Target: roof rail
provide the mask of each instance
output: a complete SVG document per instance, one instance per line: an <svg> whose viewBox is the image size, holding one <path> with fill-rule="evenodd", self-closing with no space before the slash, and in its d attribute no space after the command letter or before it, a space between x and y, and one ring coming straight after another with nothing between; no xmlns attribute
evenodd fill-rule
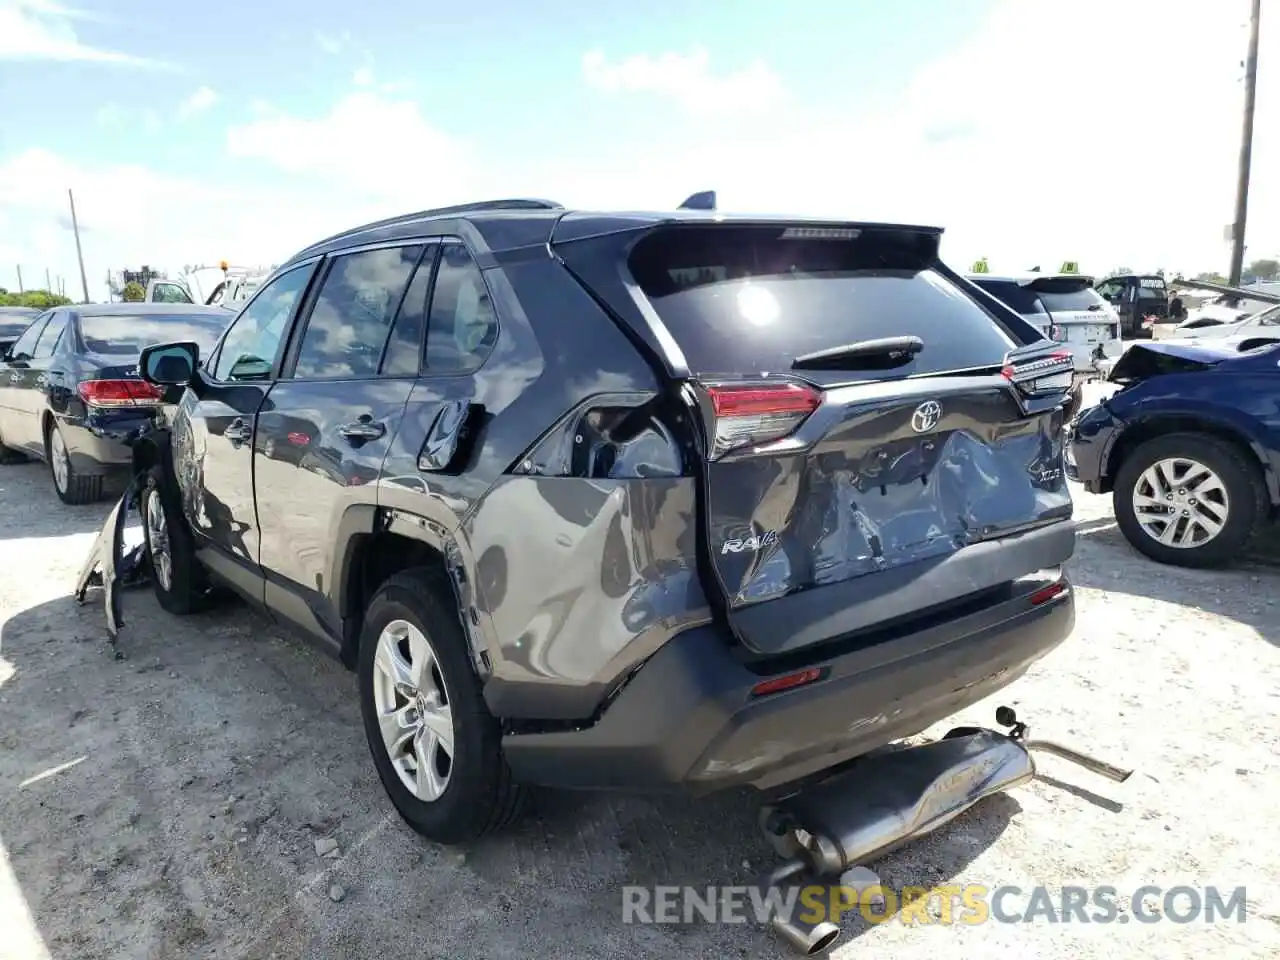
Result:
<svg viewBox="0 0 1280 960"><path fill-rule="evenodd" d="M350 228L316 242L303 249L300 254L339 239L369 230L433 217L474 212L513 210L564 210L563 204L543 199L525 198L513 198L466 203L424 210L396 216Z"/></svg>

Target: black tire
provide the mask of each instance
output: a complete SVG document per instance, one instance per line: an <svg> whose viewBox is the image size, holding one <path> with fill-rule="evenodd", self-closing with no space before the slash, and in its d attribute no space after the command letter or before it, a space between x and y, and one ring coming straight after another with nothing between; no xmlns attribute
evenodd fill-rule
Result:
<svg viewBox="0 0 1280 960"><path fill-rule="evenodd" d="M159 605L170 614L185 616L207 609L213 603L206 577L195 556L193 540L174 493L166 490L160 468L152 468L138 503L143 521L145 549L154 592ZM162 516L169 560L168 582L164 583L157 567L153 540L155 536L149 514L153 501L158 504Z"/></svg>
<svg viewBox="0 0 1280 960"><path fill-rule="evenodd" d="M97 502L102 496L103 479L102 475L82 475L76 471L62 439L60 429L56 423L52 423L46 430L45 443L46 456L55 491L60 499L67 505L82 505ZM65 467L65 483L60 483L55 458L61 459Z"/></svg>
<svg viewBox="0 0 1280 960"><path fill-rule="evenodd" d="M487 709L478 679L470 662L459 615L450 587L442 577L426 569L413 569L393 576L383 583L368 604L360 643L358 673L360 699L366 735L379 777L395 808L410 827L428 839L445 844L462 844L504 827L520 815L526 792L515 782L502 754L500 725ZM382 629L398 619L415 626L427 638L444 683L453 720L454 748L447 785L437 799L425 802L414 796L402 781L383 742L374 694L376 653Z"/></svg>
<svg viewBox="0 0 1280 960"><path fill-rule="evenodd" d="M1113 494L1113 506L1118 525L1129 543L1149 558L1161 563L1185 567L1204 568L1223 566L1239 558L1267 513L1267 493L1260 470L1244 453L1230 443L1208 435L1193 433L1174 433L1146 441L1127 456L1117 473ZM1133 492L1144 471L1159 461L1172 458L1186 458L1202 464L1218 475L1227 493L1227 518L1219 533L1199 546L1175 547L1160 543L1144 530L1136 517L1132 501Z"/></svg>

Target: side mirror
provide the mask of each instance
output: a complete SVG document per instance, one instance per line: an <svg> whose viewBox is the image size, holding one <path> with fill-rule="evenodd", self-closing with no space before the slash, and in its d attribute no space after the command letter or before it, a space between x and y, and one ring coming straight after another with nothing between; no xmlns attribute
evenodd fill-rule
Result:
<svg viewBox="0 0 1280 960"><path fill-rule="evenodd" d="M144 381L161 387L186 386L194 377L198 364L200 350L195 342L176 342L147 346L140 354L138 368L139 374Z"/></svg>

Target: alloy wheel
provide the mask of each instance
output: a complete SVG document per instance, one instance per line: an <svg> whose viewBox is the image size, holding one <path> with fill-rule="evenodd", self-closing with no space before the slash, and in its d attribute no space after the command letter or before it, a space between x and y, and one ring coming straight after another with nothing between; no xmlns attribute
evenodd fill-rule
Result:
<svg viewBox="0 0 1280 960"><path fill-rule="evenodd" d="M1131 497L1134 515L1143 532L1162 545L1180 549L1189 549L1203 546L1221 534L1229 516L1230 502L1226 487L1221 478L1209 467L1191 458L1177 457L1159 460L1142 472L1134 486Z"/></svg>
<svg viewBox="0 0 1280 960"><path fill-rule="evenodd" d="M379 636L374 658L373 696L383 743L393 767L406 789L419 800L429 802L438 799L448 786L454 754L454 728L448 692L433 649L423 632L407 621L399 619L388 623Z"/></svg>
<svg viewBox="0 0 1280 960"><path fill-rule="evenodd" d="M161 588L167 591L172 587L172 562L170 542L167 529L167 522L160 494L152 489L146 499L145 526L153 571Z"/></svg>
<svg viewBox="0 0 1280 960"><path fill-rule="evenodd" d="M70 470L69 457L64 441L59 430L55 426L50 433L50 463L55 484L59 492L65 493L68 488Z"/></svg>

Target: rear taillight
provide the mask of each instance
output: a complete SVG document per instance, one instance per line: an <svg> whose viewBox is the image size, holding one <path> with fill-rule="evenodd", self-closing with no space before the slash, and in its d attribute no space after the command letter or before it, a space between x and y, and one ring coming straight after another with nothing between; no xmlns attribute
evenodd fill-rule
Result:
<svg viewBox="0 0 1280 960"><path fill-rule="evenodd" d="M1031 358L1020 362L1006 363L1001 372L1019 391L1028 396L1036 396L1069 390L1073 384L1074 360L1070 351L1061 350L1043 356Z"/></svg>
<svg viewBox="0 0 1280 960"><path fill-rule="evenodd" d="M720 385L706 387L715 417L714 446L712 457L718 457L732 450L761 445L785 437L797 429L821 403L821 392L803 384L788 383L784 384Z"/></svg>
<svg viewBox="0 0 1280 960"><path fill-rule="evenodd" d="M108 380L83 380L78 387L78 392L83 402L90 406L116 408L121 407L154 406L162 402L163 392L160 388L141 380Z"/></svg>

